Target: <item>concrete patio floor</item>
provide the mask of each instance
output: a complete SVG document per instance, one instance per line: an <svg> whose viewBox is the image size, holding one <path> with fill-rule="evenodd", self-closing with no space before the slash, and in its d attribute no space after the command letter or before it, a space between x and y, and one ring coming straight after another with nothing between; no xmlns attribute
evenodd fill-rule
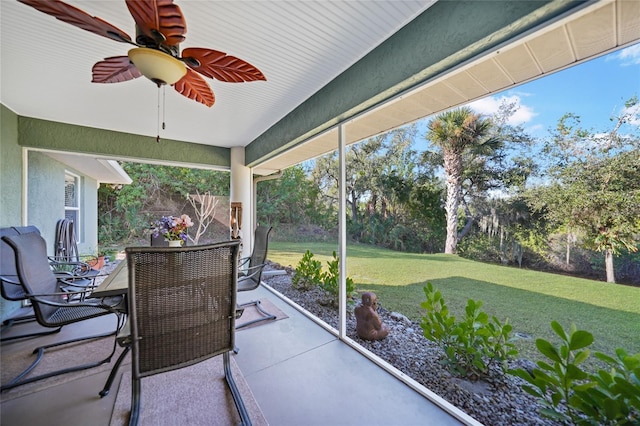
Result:
<svg viewBox="0 0 640 426"><path fill-rule="evenodd" d="M270 425L455 425L467 423L462 419L458 419L383 369L267 289L262 286L254 291L239 293L238 302L267 298L286 314L287 318L236 332L236 342L239 352L234 358L264 415ZM1 425L109 425L117 393L113 390L105 399L97 396L109 373L107 369L66 383L23 396L2 401L0 419ZM113 324L97 319L64 328L59 334L41 339L63 339L83 333L86 327L95 332L100 323L104 326ZM22 342L2 345L2 351L18 350L20 345L37 346L35 338ZM112 389L117 389L118 378Z"/></svg>

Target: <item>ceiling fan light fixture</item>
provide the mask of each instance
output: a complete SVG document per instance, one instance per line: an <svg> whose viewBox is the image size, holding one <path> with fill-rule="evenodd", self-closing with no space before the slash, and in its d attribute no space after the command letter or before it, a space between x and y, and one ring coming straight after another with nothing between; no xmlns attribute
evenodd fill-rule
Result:
<svg viewBox="0 0 640 426"><path fill-rule="evenodd" d="M157 50L146 48L134 48L127 53L130 60L143 75L155 83L159 85L163 84L172 85L181 79L187 72L185 64L179 60L169 55Z"/></svg>

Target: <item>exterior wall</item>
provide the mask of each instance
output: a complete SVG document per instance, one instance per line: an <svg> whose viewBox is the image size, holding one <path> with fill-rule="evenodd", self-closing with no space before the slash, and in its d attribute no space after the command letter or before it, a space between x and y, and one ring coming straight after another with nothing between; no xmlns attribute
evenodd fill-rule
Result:
<svg viewBox="0 0 640 426"><path fill-rule="evenodd" d="M235 147L231 149L231 175L230 202L238 202L242 203L242 228L240 232L240 237L242 241L240 257L246 257L250 256L252 251L255 225L253 222L252 189L252 180L251 169L244 166L244 147Z"/></svg>
<svg viewBox="0 0 640 426"><path fill-rule="evenodd" d="M79 231L80 242L78 244L78 249L80 254L97 254L98 246L98 198L97 193L98 185L97 181L89 177L85 176L81 179L81 189L82 217L83 229Z"/></svg>
<svg viewBox="0 0 640 426"><path fill-rule="evenodd" d="M22 174L22 150L18 143L18 116L4 106L0 106L0 201L0 227L22 225L21 218L22 194L21 190ZM0 314L2 321L12 312L20 307L20 302L10 302L0 298ZM7 253L0 253L4 257Z"/></svg>
<svg viewBox="0 0 640 426"><path fill-rule="evenodd" d="M67 171L80 176L80 197L81 221L80 228L76 227L79 239L78 248L80 254L97 254L97 183L94 179L83 176L76 171L40 152L30 151L28 155L28 173L29 177L28 188L28 224L37 226L47 242L47 251L52 256L55 251L55 234L57 221L65 217L64 202L64 186L65 172Z"/></svg>
<svg viewBox="0 0 640 426"><path fill-rule="evenodd" d="M166 139L157 144L155 138L62 123L26 117L19 117L19 123L20 145L25 147L94 155L107 158L119 159L152 161L159 164L182 164L188 166L203 166L207 167L216 166L226 170L230 164L230 149L226 148Z"/></svg>
<svg viewBox="0 0 640 426"><path fill-rule="evenodd" d="M0 203L0 227L17 225L21 225L21 209L22 195L21 191L22 171L22 150L18 143L18 116L10 110L4 106L0 105L0 192L1 196Z"/></svg>
<svg viewBox="0 0 640 426"><path fill-rule="evenodd" d="M64 166L60 163L40 152L30 151L28 155L28 206L27 210L28 224L36 226L47 243L47 251L49 255L53 255L56 224L57 220L64 218Z"/></svg>
<svg viewBox="0 0 640 426"><path fill-rule="evenodd" d="M23 184L23 149L19 144L18 127L19 117L5 107L1 105L0 174L0 227L12 226L33 225L37 227L47 242L47 250L50 255L54 254L56 224L58 220L64 218L64 188L65 170L80 176L80 192L82 229L77 229L80 241L78 245L80 254L95 254L97 249L97 183L94 179L83 176L75 170L69 168L41 152L29 151L27 155L27 166L28 174L26 224L22 220L22 210L24 202L22 190ZM20 302L9 302L0 298L0 316L2 320L6 319L10 314L21 306ZM7 253L0 253L3 257Z"/></svg>

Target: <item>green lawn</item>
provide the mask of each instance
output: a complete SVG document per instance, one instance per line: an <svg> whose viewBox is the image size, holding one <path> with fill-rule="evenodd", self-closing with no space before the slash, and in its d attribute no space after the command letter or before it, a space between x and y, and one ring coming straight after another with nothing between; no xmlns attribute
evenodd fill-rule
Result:
<svg viewBox="0 0 640 426"><path fill-rule="evenodd" d="M551 320L556 320L567 329L573 322L579 328L594 334L592 350L610 353L620 346L630 353L640 353L640 288L613 284L590 280L477 262L451 255L439 254L427 255L395 252L370 246L353 244L347 247L347 274L355 281L357 291L373 291L378 295L381 305L390 310L400 312L414 320L419 320L422 314L420 304L425 298L423 288L428 281L440 290L453 315L461 316L468 299L481 300L485 311L503 321L508 318L515 331L533 337L518 341L518 348L524 357L538 359L535 338L556 341L550 327ZM283 265L296 266L305 250L310 250L324 265L338 245L323 243L298 243L270 242L268 259Z"/></svg>

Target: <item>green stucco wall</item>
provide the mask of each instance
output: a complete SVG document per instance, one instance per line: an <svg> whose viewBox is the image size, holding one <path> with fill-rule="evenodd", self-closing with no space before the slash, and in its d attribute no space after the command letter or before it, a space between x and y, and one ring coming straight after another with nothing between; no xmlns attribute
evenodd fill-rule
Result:
<svg viewBox="0 0 640 426"><path fill-rule="evenodd" d="M0 104L0 227L21 225L21 211L22 151L18 143L18 116L4 106ZM0 298L0 319L4 320L9 315L21 306L19 302L10 302ZM1 252L0 256L6 256L8 253Z"/></svg>
<svg viewBox="0 0 640 426"><path fill-rule="evenodd" d="M0 208L0 227L12 226L21 224L21 198L22 150L18 143L18 116L3 105L0 105Z"/></svg>
<svg viewBox="0 0 640 426"><path fill-rule="evenodd" d="M47 242L47 250L50 255L55 254L55 233L57 221L65 217L64 202L64 186L65 172L67 171L80 176L80 225L75 227L79 238L78 249L80 254L97 254L97 182L93 179L84 176L77 171L51 158L42 152L30 151L28 155L28 173L29 177L28 194L28 223L38 227Z"/></svg>
<svg viewBox="0 0 640 426"><path fill-rule="evenodd" d="M196 165L226 167L230 167L230 150L225 148L165 139L157 143L155 138L62 123L26 117L19 117L20 146L69 152L103 155L118 158L125 158L132 161L139 159L172 162Z"/></svg>
<svg viewBox="0 0 640 426"><path fill-rule="evenodd" d="M64 165L54 160L40 152L30 151L28 155L28 224L37 226L47 243L47 251L50 256L54 254L55 227L58 219L64 218Z"/></svg>
<svg viewBox="0 0 640 426"><path fill-rule="evenodd" d="M55 233L57 220L64 218L64 184L65 170L80 176L80 193L82 226L78 230L80 241L78 247L81 254L95 253L97 248L97 182L53 159L42 152L30 150L27 155L27 168L28 174L26 223L22 223L22 181L23 171L22 148L19 144L19 117L7 108L1 105L0 174L0 227L28 225L35 225L47 242L47 253L53 256L55 249ZM9 302L2 299L0 303L0 317L4 320L14 311L20 307L20 302ZM0 253L2 257L8 253Z"/></svg>
<svg viewBox="0 0 640 426"><path fill-rule="evenodd" d="M84 225L79 235L80 241L78 248L80 254L97 254L98 248L98 199L97 192L98 184L96 180L83 175L81 183L82 194L81 198L82 206L82 220Z"/></svg>

